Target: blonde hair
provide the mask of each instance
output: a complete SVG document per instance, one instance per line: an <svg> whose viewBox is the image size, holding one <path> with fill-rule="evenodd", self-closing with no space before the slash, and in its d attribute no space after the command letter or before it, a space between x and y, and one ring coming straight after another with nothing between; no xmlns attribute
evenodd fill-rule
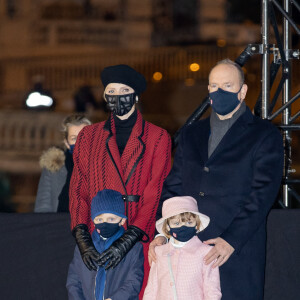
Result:
<svg viewBox="0 0 300 300"><path fill-rule="evenodd" d="M63 136L66 140L68 137L68 131L70 126L78 126L83 124L87 125L91 125L92 124L90 120L83 115L81 114L74 114L65 118L62 124L62 130Z"/></svg>
<svg viewBox="0 0 300 300"><path fill-rule="evenodd" d="M201 222L199 216L193 213L189 212L185 212L171 217L165 220L162 227L162 231L167 238L169 238L171 237L170 232L167 228L168 225L169 227L169 220L171 220L179 217L182 222L186 222L184 221L189 220L192 218L195 218L196 220L196 225L197 231L200 231Z"/></svg>

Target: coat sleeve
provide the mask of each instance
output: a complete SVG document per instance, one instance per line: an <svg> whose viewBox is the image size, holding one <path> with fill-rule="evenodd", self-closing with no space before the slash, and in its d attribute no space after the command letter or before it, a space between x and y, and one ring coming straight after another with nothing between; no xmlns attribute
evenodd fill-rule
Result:
<svg viewBox="0 0 300 300"><path fill-rule="evenodd" d="M157 274L157 264L154 262L152 262L151 268L149 274L147 285L144 292L143 300L151 300L156 299L157 295L158 284L157 283L158 279Z"/></svg>
<svg viewBox="0 0 300 300"><path fill-rule="evenodd" d="M143 280L144 276L144 263L143 246L138 242L131 251L127 254L126 259L126 270L123 271L126 272L126 275L122 285L117 289L117 291L112 294L105 295L105 299L110 298L114 300L123 300L138 299L138 296L142 287ZM107 282L108 285L112 283Z"/></svg>
<svg viewBox="0 0 300 300"><path fill-rule="evenodd" d="M253 173L250 196L245 199L238 215L233 220L229 227L219 236L230 244L236 251L238 253L265 220L269 211L274 203L281 183L283 168L283 146L282 137L277 129L275 128L264 138L257 147L254 153L253 160Z"/></svg>
<svg viewBox="0 0 300 300"><path fill-rule="evenodd" d="M202 274L203 278L203 290L204 300L220 300L222 296L220 284L220 280L219 269L218 267L214 268L212 268L213 262L207 266L204 262L203 265L203 270Z"/></svg>
<svg viewBox="0 0 300 300"><path fill-rule="evenodd" d="M163 183L167 176L170 170L171 166L171 140L167 132L163 130L163 133L156 143L154 152L153 156L152 167L149 181L142 194L139 203L139 208L138 213L132 225L136 226L145 232L148 233L152 231L151 229L155 223L155 216L157 208L161 194Z"/></svg>
<svg viewBox="0 0 300 300"><path fill-rule="evenodd" d="M43 169L41 175L38 186L37 196L36 198L34 210L35 213L43 213L56 212L56 209L53 207L51 191L52 185L52 180L53 173L46 169Z"/></svg>
<svg viewBox="0 0 300 300"><path fill-rule="evenodd" d="M85 128L83 128L79 134L73 154L74 167L73 170L70 184L69 195L70 200L69 207L71 218L71 229L73 229L76 225L81 224L86 224L88 227L89 221L89 217L90 207L88 190L87 177L87 160L89 156L88 149L89 144L84 136Z"/></svg>
<svg viewBox="0 0 300 300"><path fill-rule="evenodd" d="M163 185L162 193L158 206L156 214L156 220L160 219L162 216L162 206L164 201L169 198L177 196L182 195L182 177L181 179L182 174L183 144L183 132L182 132L176 151L172 168Z"/></svg>

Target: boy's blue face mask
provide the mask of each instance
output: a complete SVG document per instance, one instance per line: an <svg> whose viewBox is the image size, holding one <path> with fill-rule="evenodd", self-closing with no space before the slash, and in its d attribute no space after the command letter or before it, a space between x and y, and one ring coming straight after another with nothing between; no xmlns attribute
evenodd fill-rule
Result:
<svg viewBox="0 0 300 300"><path fill-rule="evenodd" d="M110 223L105 222L101 223L95 224L95 228L99 230L100 230L100 235L105 238L109 238L113 236L113 235L117 233L120 228L120 223Z"/></svg>
<svg viewBox="0 0 300 300"><path fill-rule="evenodd" d="M177 240L181 242L186 242L196 235L197 229L196 230L195 226L191 227L185 226L180 226L182 227L172 228L170 227L169 233Z"/></svg>
<svg viewBox="0 0 300 300"><path fill-rule="evenodd" d="M212 101L211 105L213 110L218 114L223 116L228 114L231 112L241 103L239 99L238 100L238 95L241 90L243 86L243 84L242 84L238 92L235 93L224 90L220 88L219 87L217 91L209 93L209 96Z"/></svg>

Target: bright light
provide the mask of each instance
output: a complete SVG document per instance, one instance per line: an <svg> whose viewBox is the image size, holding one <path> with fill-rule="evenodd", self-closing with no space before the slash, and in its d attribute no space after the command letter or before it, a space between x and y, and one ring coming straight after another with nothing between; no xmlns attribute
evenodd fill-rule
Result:
<svg viewBox="0 0 300 300"><path fill-rule="evenodd" d="M217 42L217 46L220 47L225 47L226 45L226 40L222 39L218 39Z"/></svg>
<svg viewBox="0 0 300 300"><path fill-rule="evenodd" d="M192 72L195 72L199 70L200 69L200 65L196 63L192 63L192 65L191 63L189 67Z"/></svg>
<svg viewBox="0 0 300 300"><path fill-rule="evenodd" d="M163 76L161 72L155 72L153 75L153 79L156 81L160 81L161 80Z"/></svg>
<svg viewBox="0 0 300 300"><path fill-rule="evenodd" d="M29 107L33 107L42 106L51 107L53 103L53 99L51 97L43 95L38 92L32 92L28 97L26 101L26 105Z"/></svg>

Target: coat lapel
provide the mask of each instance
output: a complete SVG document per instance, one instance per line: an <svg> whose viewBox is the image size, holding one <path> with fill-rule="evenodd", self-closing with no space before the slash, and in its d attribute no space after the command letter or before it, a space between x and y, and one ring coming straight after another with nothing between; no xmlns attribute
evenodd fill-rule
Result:
<svg viewBox="0 0 300 300"><path fill-rule="evenodd" d="M146 147L142 139L144 132L145 122L142 117L141 113L137 110L137 120L133 128L130 136L123 153L121 159L122 170L124 175L125 185L128 183L137 166L143 155Z"/></svg>
<svg viewBox="0 0 300 300"><path fill-rule="evenodd" d="M145 145L142 139L144 132L145 121L143 120L142 116L138 110L137 113L137 120L133 128L130 136L123 153L121 158L115 137L116 131L113 117L110 117L105 124L104 129L108 131L108 135L106 139L106 149L115 167L122 182L124 188L125 188L135 170L145 151Z"/></svg>
<svg viewBox="0 0 300 300"><path fill-rule="evenodd" d="M111 160L118 174L126 193L126 189L124 183L124 178L121 165L121 160L119 150L116 141L115 134L115 130L114 119L110 116L108 120L106 122L104 126L104 131L105 129L108 133L108 137L107 135L105 146Z"/></svg>
<svg viewBox="0 0 300 300"><path fill-rule="evenodd" d="M209 158L208 161L209 162L213 161L216 156L223 151L225 147L230 148L236 141L236 137L240 137L246 129L248 125L248 124L253 122L253 116L249 108L247 107L245 112L236 121L229 129L224 136L214 151ZM208 149L208 143L207 145L207 151Z"/></svg>
<svg viewBox="0 0 300 300"><path fill-rule="evenodd" d="M198 141L197 145L202 159L204 163L205 164L208 159L208 143L210 132L210 127L209 118L205 120L203 126L201 126L202 133L200 130L200 135L197 131L197 135L196 140Z"/></svg>

